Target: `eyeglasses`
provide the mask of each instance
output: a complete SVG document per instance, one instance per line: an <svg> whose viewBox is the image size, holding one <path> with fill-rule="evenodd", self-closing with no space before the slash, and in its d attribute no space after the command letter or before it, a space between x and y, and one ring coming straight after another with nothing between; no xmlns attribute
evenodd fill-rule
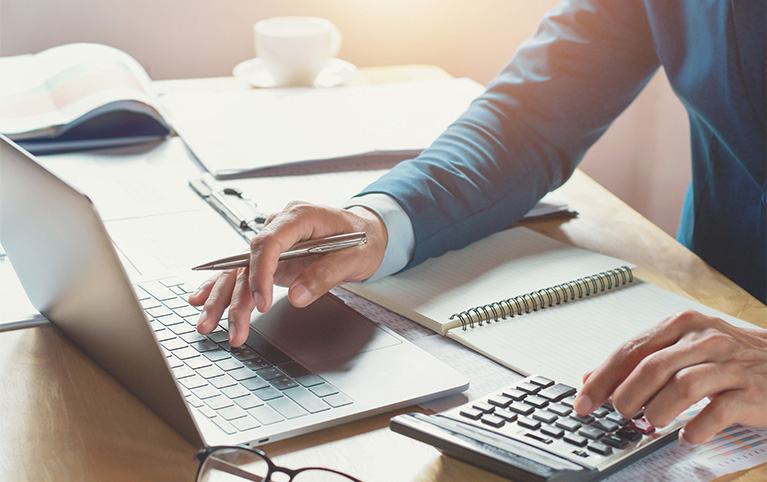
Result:
<svg viewBox="0 0 767 482"><path fill-rule="evenodd" d="M359 479L332 469L317 467L309 467L297 469L290 469L278 466L261 450L244 446L214 446L201 448L196 455L200 464L197 474L196 482L241 482L245 481L264 482L361 482Z"/></svg>

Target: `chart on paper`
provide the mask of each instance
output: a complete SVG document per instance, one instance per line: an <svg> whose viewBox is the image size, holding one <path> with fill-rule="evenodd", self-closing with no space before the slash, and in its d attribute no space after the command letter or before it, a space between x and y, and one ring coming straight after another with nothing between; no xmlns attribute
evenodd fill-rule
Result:
<svg viewBox="0 0 767 482"><path fill-rule="evenodd" d="M675 442L665 447L622 470L607 479L611 482L634 481L662 481L683 480L704 482L728 474L751 468L767 462L767 430L754 429L736 424L725 429L708 442L691 447ZM688 420L698 413L705 404L699 404L679 417L683 420Z"/></svg>

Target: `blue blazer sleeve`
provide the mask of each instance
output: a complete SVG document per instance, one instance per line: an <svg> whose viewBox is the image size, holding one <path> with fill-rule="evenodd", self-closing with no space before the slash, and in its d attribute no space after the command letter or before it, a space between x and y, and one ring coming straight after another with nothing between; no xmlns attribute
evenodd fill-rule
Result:
<svg viewBox="0 0 767 482"><path fill-rule="evenodd" d="M400 164L361 193L385 193L395 198L412 220L415 238L415 250L408 267L450 250L457 249L508 226L524 215L543 195L562 184L571 174L587 150L644 87L659 65L655 51L646 13L641 2L635 0L567 1L546 15L534 36L521 45L512 60L489 85L485 93L475 100L466 112L417 158Z"/></svg>

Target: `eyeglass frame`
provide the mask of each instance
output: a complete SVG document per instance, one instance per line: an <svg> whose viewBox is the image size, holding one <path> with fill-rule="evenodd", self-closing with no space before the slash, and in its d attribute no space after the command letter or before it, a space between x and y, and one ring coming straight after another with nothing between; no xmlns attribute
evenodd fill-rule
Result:
<svg viewBox="0 0 767 482"><path fill-rule="evenodd" d="M344 477L348 478L350 482L362 482L361 480L346 473L334 469L323 467L305 467L297 469L291 469L276 465L270 457L262 450L244 445L219 445L215 446L206 446L199 449L195 457L199 460L199 464L195 480L199 480L200 475L205 462L215 451L226 449L236 449L248 451L263 458L267 464L268 470L264 479L259 478L262 477L230 464L227 464L227 472L240 477L246 480L250 480L256 482L270 481L274 472L283 473L289 476L289 481L291 481L300 473L307 470L321 470L331 472ZM256 479L252 477L260 477Z"/></svg>

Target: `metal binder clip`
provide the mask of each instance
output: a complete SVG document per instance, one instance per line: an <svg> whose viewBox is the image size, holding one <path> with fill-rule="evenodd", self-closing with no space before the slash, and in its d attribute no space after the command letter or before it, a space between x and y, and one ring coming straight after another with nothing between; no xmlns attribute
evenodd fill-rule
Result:
<svg viewBox="0 0 767 482"><path fill-rule="evenodd" d="M225 219L244 237L249 241L259 233L266 219L265 215L258 210L256 203L244 196L240 190L233 188L226 188L220 189L211 175L206 173L198 180L189 181L190 186L207 202L226 218Z"/></svg>

